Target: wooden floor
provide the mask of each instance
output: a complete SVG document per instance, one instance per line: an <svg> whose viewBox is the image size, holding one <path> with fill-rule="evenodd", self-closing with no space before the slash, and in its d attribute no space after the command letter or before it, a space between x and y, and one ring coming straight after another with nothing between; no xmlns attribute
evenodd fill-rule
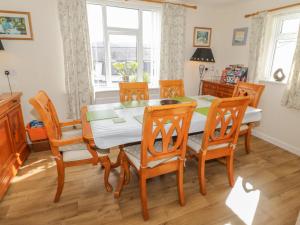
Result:
<svg viewBox="0 0 300 225"><path fill-rule="evenodd" d="M239 144L235 158L235 171L236 183L233 189L228 186L225 168L221 163L214 161L207 163L207 196L203 196L199 193L196 161L188 161L186 165L184 189L187 204L181 208L177 200L176 178L174 173L148 181L148 189L150 220L144 223L140 211L140 201L137 177L134 173L131 183L125 187L120 200L115 200L112 193L107 193L103 185L103 171L97 166L84 166L67 169L65 187L60 202L55 204L53 200L56 188L56 168L49 152L32 153L24 166L14 180L5 197L0 204L0 224L10 225L76 225L109 224L113 225L124 224L132 225L139 224L184 224L188 225L199 224L210 225L214 224L229 225L242 224L283 225L288 224L295 225L300 208L300 158L264 141L253 138L253 152L249 155L245 154L243 145ZM111 173L110 181L115 187L119 171L116 170ZM117 150L115 150L112 157L116 156Z"/></svg>

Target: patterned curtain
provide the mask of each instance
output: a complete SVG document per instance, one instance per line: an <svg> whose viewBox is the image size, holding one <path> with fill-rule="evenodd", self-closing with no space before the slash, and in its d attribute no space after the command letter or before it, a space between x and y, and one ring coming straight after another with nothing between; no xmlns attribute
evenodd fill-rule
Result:
<svg viewBox="0 0 300 225"><path fill-rule="evenodd" d="M186 15L186 11L184 7L165 3L163 7L162 17L161 38L161 49L160 78L164 80L177 79L183 79L184 75L184 68L185 54L184 56L185 48L185 31Z"/></svg>
<svg viewBox="0 0 300 225"><path fill-rule="evenodd" d="M248 75L251 82L257 82L263 75L264 77L265 62L264 64L265 59L264 52L265 42L267 27L267 13L260 13L259 15L252 17L251 24L249 44L249 50L250 48L249 57L249 71Z"/></svg>
<svg viewBox="0 0 300 225"><path fill-rule="evenodd" d="M63 43L65 67L65 82L68 100L67 104L68 108L68 118L77 119L80 117L80 110L82 106L92 104L94 100L94 94L91 70L91 54L89 37L88 32L88 24L87 15L86 0L58 0L58 6L61 32Z"/></svg>
<svg viewBox="0 0 300 225"><path fill-rule="evenodd" d="M297 44L294 56L291 70L288 84L286 90L282 99L282 105L288 107L288 108L292 108L300 110L300 26L298 35Z"/></svg>

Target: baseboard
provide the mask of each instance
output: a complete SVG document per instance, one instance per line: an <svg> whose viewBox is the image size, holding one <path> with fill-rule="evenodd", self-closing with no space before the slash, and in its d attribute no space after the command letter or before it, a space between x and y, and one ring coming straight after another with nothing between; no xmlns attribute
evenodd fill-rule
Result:
<svg viewBox="0 0 300 225"><path fill-rule="evenodd" d="M253 130L252 133L255 136L266 141L275 145L283 149L299 156L300 156L300 149L295 146L289 144L271 136L270 136L263 132L257 130Z"/></svg>

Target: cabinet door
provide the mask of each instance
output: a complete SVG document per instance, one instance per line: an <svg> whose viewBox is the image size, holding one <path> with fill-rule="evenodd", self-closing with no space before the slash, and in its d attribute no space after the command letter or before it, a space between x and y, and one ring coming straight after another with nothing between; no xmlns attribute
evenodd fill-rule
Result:
<svg viewBox="0 0 300 225"><path fill-rule="evenodd" d="M9 165L12 161L14 158L14 154L13 147L11 139L9 124L8 118L6 117L4 117L0 119L0 175L2 175L3 170L7 169ZM0 179L1 181L1 176ZM0 185L1 187L1 183Z"/></svg>
<svg viewBox="0 0 300 225"><path fill-rule="evenodd" d="M12 138L13 143L15 152L17 153L21 153L21 152L24 148L26 145L26 136L24 124L23 120L22 111L20 106L18 106L11 111L8 114L9 121Z"/></svg>

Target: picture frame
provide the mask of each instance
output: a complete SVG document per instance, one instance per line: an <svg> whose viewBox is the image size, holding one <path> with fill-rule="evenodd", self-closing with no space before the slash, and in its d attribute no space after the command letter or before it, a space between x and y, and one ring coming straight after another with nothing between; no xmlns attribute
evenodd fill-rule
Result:
<svg viewBox="0 0 300 225"><path fill-rule="evenodd" d="M32 29L31 16L30 12L12 11L0 10L0 40L33 40L33 34Z"/></svg>
<svg viewBox="0 0 300 225"><path fill-rule="evenodd" d="M243 27L245 28L237 28L233 30L233 34L232 45L235 46L242 46L246 45L247 41L248 31L248 27Z"/></svg>
<svg viewBox="0 0 300 225"><path fill-rule="evenodd" d="M194 29L194 33L193 46L196 47L210 47L211 45L212 28L199 27L195 27Z"/></svg>

